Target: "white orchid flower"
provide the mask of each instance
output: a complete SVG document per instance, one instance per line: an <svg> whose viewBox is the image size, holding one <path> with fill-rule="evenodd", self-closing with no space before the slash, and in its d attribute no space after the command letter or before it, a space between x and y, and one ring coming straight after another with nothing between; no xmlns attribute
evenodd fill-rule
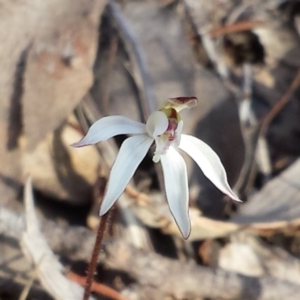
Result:
<svg viewBox="0 0 300 300"><path fill-rule="evenodd" d="M98 143L120 134L134 135L127 138L123 143L112 167L105 194L100 211L100 217L108 211L123 192L139 165L146 155L152 144L155 143L155 149L153 160L156 163L161 162L163 171L166 194L170 210L184 238L188 238L191 228L188 210L189 191L188 188L188 178L186 165L182 157L178 151L178 148L184 151L193 159L203 172L206 177L222 192L237 201L241 201L234 193L228 184L225 170L217 154L205 143L197 138L190 135L182 134L183 121L181 119L179 113L182 109L197 106L197 97L178 97L169 99L161 109L152 113L145 124L135 121L123 116L107 116L97 121L92 125L84 138L78 142L71 145L75 147L80 147Z"/></svg>

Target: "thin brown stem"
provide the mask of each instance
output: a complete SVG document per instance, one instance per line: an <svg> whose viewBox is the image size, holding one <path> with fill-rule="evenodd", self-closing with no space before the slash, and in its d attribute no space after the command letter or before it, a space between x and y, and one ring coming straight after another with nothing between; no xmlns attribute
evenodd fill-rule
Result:
<svg viewBox="0 0 300 300"><path fill-rule="evenodd" d="M98 294L106 297L110 299L121 300L125 300L125 298L118 292L112 288L98 282L93 282L92 287L91 286L92 291ZM67 275L68 278L73 281L77 283L82 286L85 286L86 278L79 275L73 272L69 272Z"/></svg>
<svg viewBox="0 0 300 300"><path fill-rule="evenodd" d="M300 68L299 68L294 79L286 92L281 98L271 109L266 116L262 118L261 123L261 131L260 129L261 135L267 134L266 133L268 128L271 122L279 113L285 106L290 100L293 95L300 85Z"/></svg>
<svg viewBox="0 0 300 300"><path fill-rule="evenodd" d="M110 209L106 214L101 217L98 228L95 243L93 250L93 251L89 265L86 279L84 295L83 296L83 300L88 300L90 296L91 292L91 288L93 283L94 276L101 247L103 238L105 232L107 221L109 218L111 213Z"/></svg>
<svg viewBox="0 0 300 300"><path fill-rule="evenodd" d="M265 23L261 21L253 21L249 20L251 21L244 21L228 25L212 29L209 33L212 38L214 38L226 35L227 34L239 32L252 30L253 28L258 27L265 26Z"/></svg>

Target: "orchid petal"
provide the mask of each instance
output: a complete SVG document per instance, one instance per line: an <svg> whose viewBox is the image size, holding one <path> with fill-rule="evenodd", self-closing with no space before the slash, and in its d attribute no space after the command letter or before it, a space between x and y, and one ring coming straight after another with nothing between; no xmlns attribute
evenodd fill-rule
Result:
<svg viewBox="0 0 300 300"><path fill-rule="evenodd" d="M189 135L182 134L180 143L179 148L186 152L197 164L203 172L204 174L218 189L231 198L236 201L241 201L234 193L230 187L227 181L227 177L226 172L217 154L213 151L211 147L199 139Z"/></svg>
<svg viewBox="0 0 300 300"><path fill-rule="evenodd" d="M155 138L160 135L164 133L167 129L169 124L169 121L165 113L164 113L160 111L156 111L150 115L147 121L146 126L147 133L152 137Z"/></svg>
<svg viewBox="0 0 300 300"><path fill-rule="evenodd" d="M188 200L189 196L188 187L188 181L186 165L181 155L172 147L170 147L166 154L161 156L161 160L164 177L166 193L167 198L170 210L184 238L188 238L191 228L189 216L188 211Z"/></svg>
<svg viewBox="0 0 300 300"><path fill-rule="evenodd" d="M106 192L104 196L100 210L100 216L104 215L107 212L122 193L126 187L128 183L134 174L138 166L141 162L147 153L150 147L153 142L153 139L146 135L138 135L127 138L123 143L120 149L116 159L110 173L110 177L106 188Z"/></svg>
<svg viewBox="0 0 300 300"><path fill-rule="evenodd" d="M146 133L146 128L145 124L135 121L123 116L108 116L102 118L94 123L90 128L88 132L85 137L81 140L77 142L72 144L71 146L76 147L80 147L92 144L95 144L99 142L104 141L108 139L117 135L124 134L141 134Z"/></svg>

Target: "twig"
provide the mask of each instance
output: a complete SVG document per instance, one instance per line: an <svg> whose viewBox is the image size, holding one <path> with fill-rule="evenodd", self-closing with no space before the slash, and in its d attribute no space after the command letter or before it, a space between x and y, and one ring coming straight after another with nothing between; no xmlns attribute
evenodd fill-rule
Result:
<svg viewBox="0 0 300 300"><path fill-rule="evenodd" d="M199 10L199 4L197 1L189 0L184 0L185 9L187 14L190 18L197 34L197 35L201 37L202 44L209 59L214 66L218 75L227 82L228 74L228 69L223 58L222 58L220 45L219 41L214 40L210 33L210 26L208 20L208 14L205 13L205 10Z"/></svg>
<svg viewBox="0 0 300 300"><path fill-rule="evenodd" d="M1 295L5 294L12 297L8 299L18 299L19 296L22 292L24 288L25 287L21 284L11 279L5 278L1 278L0 276L0 293ZM34 285L29 291L27 299L36 299L49 300L53 300L53 296L52 298L45 290L38 286L38 287Z"/></svg>
<svg viewBox="0 0 300 300"><path fill-rule="evenodd" d="M290 100L290 99L294 93L299 87L300 83L300 69L298 69L297 73L294 79L286 92L282 97L260 121L261 125L260 135L265 135L271 122L278 114Z"/></svg>
<svg viewBox="0 0 300 300"><path fill-rule="evenodd" d="M252 99L253 77L253 69L252 65L248 63L244 63L243 66L243 99L240 100L238 104L239 104L239 114L240 120L243 125L247 127L252 125L252 127L257 125L257 120L254 114L252 104L253 103Z"/></svg>
<svg viewBox="0 0 300 300"><path fill-rule="evenodd" d="M33 285L35 280L37 279L36 268L32 274L31 274L30 278L29 278L27 283L23 289L22 292L19 297L19 300L24 300L28 299L28 296L29 292Z"/></svg>
<svg viewBox="0 0 300 300"><path fill-rule="evenodd" d="M125 190L125 193L130 197L134 199L135 199L136 202L144 203L148 203L152 201L151 200L149 196L141 192L140 192L133 187L134 186L128 185Z"/></svg>
<svg viewBox="0 0 300 300"><path fill-rule="evenodd" d="M253 178L256 170L254 162L255 162L255 157L258 134L258 122L253 111L252 105L253 101L252 97L253 79L253 69L252 65L248 63L243 63L243 96L240 102L238 100L239 117L241 125L241 130L245 146L245 157L242 169L240 173L239 179L235 185L235 188L243 198L247 193L247 189L252 181L251 179Z"/></svg>
<svg viewBox="0 0 300 300"><path fill-rule="evenodd" d="M113 289L103 284L97 282L93 282L91 288L92 291L104 296L111 298L109 299L121 300L125 300L125 299L120 293ZM86 281L86 277L83 277L73 272L69 272L67 275L67 276L69 279L74 281L83 286L84 286Z"/></svg>
<svg viewBox="0 0 300 300"><path fill-rule="evenodd" d="M265 137L270 124L272 121L290 100L294 92L296 91L300 84L300 69L299 69L294 79L289 87L286 92L279 100L263 118L258 122L257 126L253 126L253 127L248 133L247 141L245 140L247 146L245 163L239 180L235 187L241 192L244 192L249 184L249 180L253 179L254 175L255 167L253 164L256 155L258 158L258 152L257 153L258 146L260 147L258 151L261 151L263 156L260 166L262 167L262 172L266 175L266 179L271 173L271 163L267 151Z"/></svg>
<svg viewBox="0 0 300 300"><path fill-rule="evenodd" d="M265 22L259 21L242 21L236 23L220 27L210 30L209 33L212 38L214 38L226 35L227 34L234 33L251 30L256 27L260 27L266 25Z"/></svg>

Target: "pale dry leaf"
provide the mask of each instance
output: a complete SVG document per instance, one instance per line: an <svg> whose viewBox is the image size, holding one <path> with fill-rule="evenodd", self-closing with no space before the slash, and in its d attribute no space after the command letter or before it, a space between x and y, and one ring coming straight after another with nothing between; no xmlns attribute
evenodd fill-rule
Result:
<svg viewBox="0 0 300 300"><path fill-rule="evenodd" d="M23 165L23 178L30 172L34 188L53 198L63 201L79 204L87 204L91 199L91 187L96 180L97 172L97 168L99 164L99 155L97 151L94 147L87 147L79 149L75 149L69 146L73 142L82 138L82 135L69 124L65 124L52 133L46 135L43 141L31 152L24 153L22 161Z"/></svg>
<svg viewBox="0 0 300 300"><path fill-rule="evenodd" d="M235 272L249 276L257 277L264 276L271 276L280 279L293 282L299 284L300 282L300 264L299 259L293 256L281 248L268 245L256 237L248 233L243 232L241 233L233 234L230 239L230 242L223 248L219 251L218 262L217 266L229 271Z"/></svg>
<svg viewBox="0 0 300 300"><path fill-rule="evenodd" d="M0 192L7 196L8 201L16 197L21 188L22 175L23 132L26 136L27 144L33 149L46 135L55 129L65 120L87 92L92 83L93 77L93 65L98 44L98 28L102 12L106 3L106 0L76 1L65 0L45 1L34 0L14 1L0 0L0 40L5 41L0 48L0 137L2 142L0 146L1 167L0 176Z"/></svg>
<svg viewBox="0 0 300 300"><path fill-rule="evenodd" d="M189 237L189 241L198 241L208 239L212 239L216 238L225 237L239 230L241 226L228 222L220 221L211 219L200 215L199 211L190 207L189 213L190 213L191 224L192 230L191 228L191 233ZM168 223L163 230L164 232L178 235L176 228L174 223Z"/></svg>
<svg viewBox="0 0 300 300"><path fill-rule="evenodd" d="M43 235L40 229L34 207L34 203L32 187L30 178L26 182L24 198L26 214L26 232L23 234L22 243L21 243L23 251L26 255L34 264L36 268L38 277L41 283L48 292L57 300L71 300L82 299L83 292L83 288L76 283L66 278L63 274L63 267L58 260L50 248Z"/></svg>
<svg viewBox="0 0 300 300"><path fill-rule="evenodd" d="M135 201L132 202L131 208L144 225L154 228L160 228L164 233L174 235L181 237L181 234L176 224L173 219L166 202L161 194L157 193L158 194L151 194L151 198L149 198L149 202L140 203ZM212 238L216 238L228 236L228 235L241 229L240 225L229 222L219 221L202 216L198 209L190 207L189 212L191 223L191 233L189 237L189 241L197 241Z"/></svg>
<svg viewBox="0 0 300 300"><path fill-rule="evenodd" d="M44 1L39 7L38 15L39 21L38 26L39 30L35 32L35 38L28 52L24 74L23 106L25 134L28 141L28 145L31 149L43 138L46 133L55 129L60 125L87 93L92 84L93 78L92 69L96 53L97 45L99 20L106 1L102 0L84 1L57 0L53 1Z"/></svg>
<svg viewBox="0 0 300 300"><path fill-rule="evenodd" d="M257 229L281 229L287 226L298 226L300 223L300 186L299 182L300 170L300 158L295 163L264 186L264 188L248 200L248 202L242 205L236 215L232 217L231 221L237 224L250 226Z"/></svg>

